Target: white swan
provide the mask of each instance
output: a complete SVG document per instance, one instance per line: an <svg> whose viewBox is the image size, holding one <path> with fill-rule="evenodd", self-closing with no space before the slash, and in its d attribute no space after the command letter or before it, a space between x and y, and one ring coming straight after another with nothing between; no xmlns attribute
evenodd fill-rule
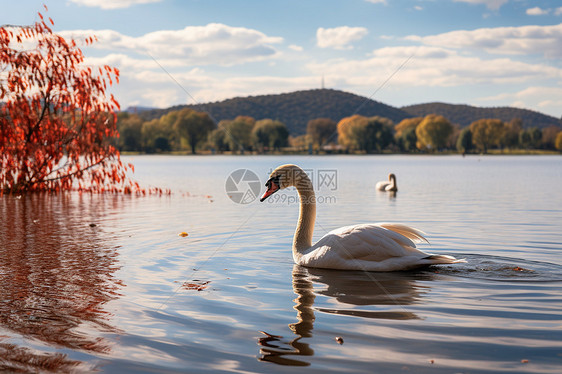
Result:
<svg viewBox="0 0 562 374"><path fill-rule="evenodd" d="M293 242L293 257L296 264L309 267L338 269L345 270L388 271L407 270L434 264L447 264L465 262L450 256L428 254L416 249L414 242L427 242L423 232L402 224L394 223L361 224L339 228L328 233L319 240L316 244L312 245L312 239L316 215L316 205L315 196L312 184L306 173L298 166L289 164L280 166L272 172L266 184L267 190L259 201L263 201L268 197L279 190L292 186L296 187L300 200L300 211Z"/></svg>
<svg viewBox="0 0 562 374"><path fill-rule="evenodd" d="M390 173L388 177L388 181L381 181L376 184L376 190L381 191L392 191L396 192L397 190L396 176L392 173Z"/></svg>

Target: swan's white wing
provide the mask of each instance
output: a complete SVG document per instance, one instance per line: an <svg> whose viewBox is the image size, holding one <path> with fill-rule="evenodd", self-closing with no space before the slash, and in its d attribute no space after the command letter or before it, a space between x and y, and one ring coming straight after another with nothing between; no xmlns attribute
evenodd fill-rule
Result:
<svg viewBox="0 0 562 374"><path fill-rule="evenodd" d="M373 270L386 271L391 261L394 268L396 262L412 262L429 255L416 249L413 241L397 232L385 228L376 224L361 224L363 225L347 226L331 231L322 238L300 259L299 264L306 266L348 269ZM408 227L403 225L402 230ZM366 262L369 266L365 267Z"/></svg>
<svg viewBox="0 0 562 374"><path fill-rule="evenodd" d="M385 222L381 223L377 223L377 225L402 235L410 239L415 243L419 243L423 242L430 243L425 237L425 233L419 230L403 224L397 223L388 223Z"/></svg>
<svg viewBox="0 0 562 374"><path fill-rule="evenodd" d="M388 181L379 181L381 182L377 182L377 184L375 186L376 190L383 191L385 191L386 187L390 185L390 182Z"/></svg>

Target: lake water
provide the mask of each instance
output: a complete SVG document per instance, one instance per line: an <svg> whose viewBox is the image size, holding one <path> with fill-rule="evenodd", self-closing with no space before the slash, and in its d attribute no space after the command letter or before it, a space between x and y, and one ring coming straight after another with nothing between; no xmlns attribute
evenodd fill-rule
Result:
<svg viewBox="0 0 562 374"><path fill-rule="evenodd" d="M75 194L15 196L0 196L0 371L36 372L171 373L284 373L300 371L308 373L562 373L562 157L558 156L225 156L136 156L124 158L136 164L135 178L142 184L172 189L172 196L131 196ZM467 264L437 266L413 272L373 273L300 268L292 263L291 245L298 212L295 191L283 191L263 203L253 200L252 183L226 184L230 174L244 168L256 174L262 194L270 170L283 163L297 163L309 172L317 189L318 207L315 240L335 227L364 222L401 222L425 231L431 244L419 246L427 252L466 258ZM399 192L394 196L373 190L376 182L385 179L390 171L397 175Z"/></svg>

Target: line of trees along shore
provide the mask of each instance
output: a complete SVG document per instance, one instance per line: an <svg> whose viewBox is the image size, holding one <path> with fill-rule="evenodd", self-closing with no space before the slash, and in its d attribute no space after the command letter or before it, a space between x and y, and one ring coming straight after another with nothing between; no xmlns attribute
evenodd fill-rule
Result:
<svg viewBox="0 0 562 374"><path fill-rule="evenodd" d="M217 125L208 114L187 108L165 114L157 119L145 121L135 113L122 112L118 114L117 128L121 136L115 140L120 151L155 153L186 152L194 153L265 153L289 151L295 152L362 153L431 153L456 151L460 153L486 153L492 150L562 150L562 127L551 126L541 130L537 127L525 128L521 120L516 119L506 122L491 118L480 119L463 128L453 124L443 116L435 114L404 119L398 123L380 116L367 117L360 115L353 115L336 122L328 118L320 118L309 120L305 135L290 136L286 124L274 119L257 119L247 116L239 116L230 120L222 120Z"/></svg>

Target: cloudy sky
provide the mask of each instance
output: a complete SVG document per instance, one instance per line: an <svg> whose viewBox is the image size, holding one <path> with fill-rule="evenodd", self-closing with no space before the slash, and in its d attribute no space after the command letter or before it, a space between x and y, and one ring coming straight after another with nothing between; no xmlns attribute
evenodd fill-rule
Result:
<svg viewBox="0 0 562 374"><path fill-rule="evenodd" d="M45 14L54 20L56 33L79 40L93 34L100 40L91 47L82 48L89 64L108 64L121 70L121 83L113 90L123 108L134 105L164 107L187 103L216 101L239 96L282 93L324 87L347 91L395 106L423 103L435 101L482 106L516 106L535 110L560 118L562 114L562 0L250 0L56 0L1 0L0 24L33 24L44 2L50 10Z"/></svg>

